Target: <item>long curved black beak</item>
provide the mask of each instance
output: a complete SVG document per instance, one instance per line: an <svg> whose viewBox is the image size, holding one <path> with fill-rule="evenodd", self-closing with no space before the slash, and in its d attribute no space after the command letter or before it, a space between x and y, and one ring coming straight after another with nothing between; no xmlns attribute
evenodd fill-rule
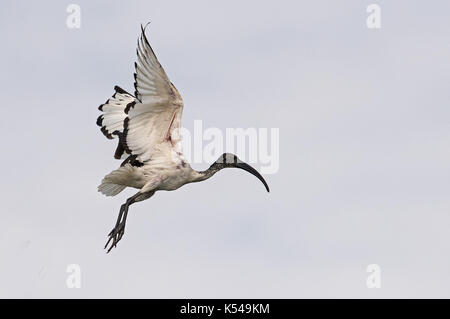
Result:
<svg viewBox="0 0 450 319"><path fill-rule="evenodd" d="M243 162L238 162L233 165L233 167L239 168L244 170L250 173L258 178L264 185L268 193L269 192L270 192L268 184L266 182L259 172L249 165Z"/></svg>

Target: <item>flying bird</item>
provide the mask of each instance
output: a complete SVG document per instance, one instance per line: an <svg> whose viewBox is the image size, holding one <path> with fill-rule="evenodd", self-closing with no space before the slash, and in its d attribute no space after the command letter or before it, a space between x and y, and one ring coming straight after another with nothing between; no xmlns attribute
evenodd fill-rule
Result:
<svg viewBox="0 0 450 319"><path fill-rule="evenodd" d="M118 138L118 144L114 155L116 159L124 159L119 168L105 176L98 187L98 191L107 196L115 196L127 187L135 188L139 190L136 194L127 199L125 203L121 205L116 224L109 234L105 249L109 252L123 238L129 207L134 203L148 199L154 195L156 191L163 190L169 191L175 190L188 183L199 182L208 179L220 170L233 167L242 169L256 176L264 185L269 193L269 188L265 180L254 168L240 160L236 155L228 153L221 155L207 170L199 171L192 169L182 153L180 132L183 101L178 91L170 81L149 43L145 34L145 27L141 27L141 32L137 45L137 62L135 62L134 85L135 90L133 95L115 85L115 93L103 104L98 107L102 113L97 120L97 125L101 127L101 132L109 139Z"/></svg>

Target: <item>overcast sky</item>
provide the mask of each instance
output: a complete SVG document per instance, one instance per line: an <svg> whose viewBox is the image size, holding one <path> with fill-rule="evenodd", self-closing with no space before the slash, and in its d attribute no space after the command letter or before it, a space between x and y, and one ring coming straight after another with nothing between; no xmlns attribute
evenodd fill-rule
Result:
<svg viewBox="0 0 450 319"><path fill-rule="evenodd" d="M0 13L0 67L2 144L0 297L128 297L177 298L424 297L450 297L450 87L450 1L178 1L75 1L81 8L81 29L68 29L66 23L68 1L4 1ZM104 138L95 124L98 106L113 94L114 84L133 92L133 67L140 24L151 21L147 34L159 60L184 98L183 125L191 129L195 120L203 120L203 127L232 128L279 128L279 172L265 176L271 188L269 195L257 179L239 170L225 170L206 182L187 185L173 192L159 192L150 200L131 206L125 237L109 255L102 250L122 203L136 191L128 190L113 198L103 197L96 189L102 178L121 164L112 157L116 144ZM366 6L377 2L381 7L381 29L368 29ZM366 284L368 264L378 264L381 269L381 289L369 289ZM81 289L68 289L66 282L70 263L81 267ZM196 169L205 169L209 163L193 164Z"/></svg>

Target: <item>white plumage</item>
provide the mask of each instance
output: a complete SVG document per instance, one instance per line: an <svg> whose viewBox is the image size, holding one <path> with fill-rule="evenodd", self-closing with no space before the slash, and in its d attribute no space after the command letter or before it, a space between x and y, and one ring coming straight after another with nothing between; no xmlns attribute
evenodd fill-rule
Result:
<svg viewBox="0 0 450 319"><path fill-rule="evenodd" d="M139 189L138 193L128 199L122 206L114 229L110 233L105 249L112 240L108 253L123 237L128 209L131 204L150 198L157 190L174 190L188 183L201 181L211 177L218 171L227 167L234 167L244 169L259 178L269 191L267 184L259 173L247 164L239 160L236 155L225 153L206 170L200 172L193 170L182 155L180 130L183 102L180 94L171 82L160 64L145 35L145 28L141 28L141 33L137 47L137 58L134 88L134 96L119 87L115 87L115 94L98 108L104 113L96 120L103 134L110 139L119 138L118 144L114 157L120 159L127 155L120 167L104 177L97 190L107 196L115 196L127 187Z"/></svg>
<svg viewBox="0 0 450 319"><path fill-rule="evenodd" d="M131 95L127 93L120 93L116 92L105 104L101 105L101 109L104 113L100 118L105 129L107 134L111 137L114 132L118 132L122 133L124 128L124 121L127 115L124 111L127 105L135 101L135 98Z"/></svg>

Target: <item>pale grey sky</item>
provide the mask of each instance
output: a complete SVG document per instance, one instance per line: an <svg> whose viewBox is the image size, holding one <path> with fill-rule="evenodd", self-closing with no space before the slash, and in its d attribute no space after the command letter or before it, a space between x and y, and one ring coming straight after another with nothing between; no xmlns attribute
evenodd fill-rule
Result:
<svg viewBox="0 0 450 319"><path fill-rule="evenodd" d="M209 298L390 297L450 297L450 187L450 87L450 3L446 1L327 1L126 1L3 1L0 13L2 110L1 127L3 132L2 225L0 232L0 297L169 297ZM266 176L272 192L268 195L257 179L240 171L226 170L207 182L189 185L173 192L160 192L148 201L131 206L125 237L111 254L106 255L102 249L122 202L136 191L130 190L111 199L95 191L102 177L120 164L111 157L116 144L105 139L95 124L99 105L112 95L114 84L132 91L135 48L141 22L153 21L148 29L149 40L169 76L184 98L183 125L189 129L198 118L208 127L274 127L280 129L280 172ZM381 30L371 30L366 27L366 6L371 3L381 4ZM72 2L81 5L81 29L66 28L66 6ZM66 288L66 266L79 263L82 273L80 290ZM381 269L381 289L366 288L366 266L377 263Z"/></svg>

